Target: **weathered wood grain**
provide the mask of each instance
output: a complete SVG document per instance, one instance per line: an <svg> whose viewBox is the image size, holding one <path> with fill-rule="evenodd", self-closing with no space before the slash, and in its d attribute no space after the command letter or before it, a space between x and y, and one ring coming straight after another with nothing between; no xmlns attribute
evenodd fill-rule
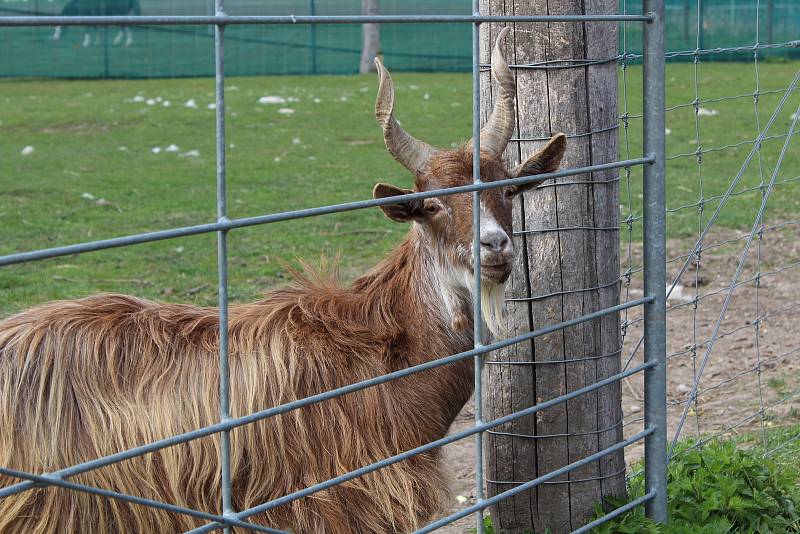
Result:
<svg viewBox="0 0 800 534"><path fill-rule="evenodd" d="M514 221L518 263L508 285L508 297L523 299L508 303L512 335L588 313L618 303L618 232L607 229L618 226L618 188L615 171L565 178L560 181L588 183L541 188L518 200ZM612 315L491 354L486 359L498 362L530 362L526 364L487 364L484 374L484 418L500 417L592 383L619 370L619 316ZM614 385L499 428L485 439L488 495L493 495L589 455L621 439L620 387ZM517 69L517 138L538 140L559 132L583 133L616 125L616 63L611 62L565 69ZM502 503L491 511L498 532L551 531L556 534L578 528L593 514L593 505L605 496L624 493L624 459L621 453L578 469L561 479ZM616 54L616 26L612 23L517 23L506 47L508 63L525 64L567 59L610 58ZM545 14L614 13L616 4L610 0L482 0L481 11L487 14ZM570 138L562 167L575 167L614 161L617 155L616 129ZM542 147L544 141L510 142L504 158L514 165ZM481 26L481 61L487 64L490 47L503 24ZM493 101L487 72L482 75L482 117L485 121ZM572 227L590 228L539 232L534 230Z"/></svg>

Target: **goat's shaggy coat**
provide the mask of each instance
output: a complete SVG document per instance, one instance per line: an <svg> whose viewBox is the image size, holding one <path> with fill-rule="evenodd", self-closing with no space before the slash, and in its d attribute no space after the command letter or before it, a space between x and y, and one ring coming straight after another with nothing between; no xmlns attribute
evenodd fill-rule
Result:
<svg viewBox="0 0 800 534"><path fill-rule="evenodd" d="M218 318L217 309L156 303L121 295L100 295L79 300L46 304L0 322L0 466L31 472L49 472L216 423L219 417ZM403 201L381 207L389 218L414 224L406 239L386 260L346 289L326 270L298 275L296 284L270 292L261 302L231 307L229 333L232 416L241 416L472 348L472 195L464 193L445 197ZM246 509L441 438L473 390L472 362L465 360L295 410L232 431L233 507ZM438 463L439 451L431 451L253 517L252 521L305 534L409 532L427 522L440 507L447 483ZM173 533L197 527L201 522L188 517L48 486L0 499L0 533ZM220 514L219 438L214 435L75 476L77 482ZM472 150L437 151L410 136L393 117L393 88L389 74L379 62L380 82L376 111L390 153L414 173L416 191L472 184ZM480 201L482 302L488 328L501 331L503 285L512 268L511 199L532 183L483 191ZM566 137L559 135L510 174L498 159L513 132L513 78L497 45L492 53L492 72L502 86L492 115L481 133L481 179L485 182L555 171L564 153ZM400 196L409 191L378 183L374 197ZM16 482L0 475L1 486Z"/></svg>
<svg viewBox="0 0 800 534"><path fill-rule="evenodd" d="M0 322L0 465L36 472L50 471L218 422L218 318L216 309L156 303L121 295L100 295L78 300L46 304ZM455 335L430 266L437 261L420 231L412 230L405 242L386 261L345 290L330 275L303 276L296 285L276 290L259 302L230 308L231 415L243 415L470 348L469 328ZM441 437L472 392L472 366L466 361L333 399L232 431L233 504L242 510ZM253 518L259 524L289 527L300 533L410 532L437 511L446 483L437 463L438 452L431 452L386 468ZM179 532L201 524L193 518L56 488L36 489L0 500L0 533ZM219 513L219 439L205 438L76 476L74 481ZM0 476L1 486L13 482Z"/></svg>

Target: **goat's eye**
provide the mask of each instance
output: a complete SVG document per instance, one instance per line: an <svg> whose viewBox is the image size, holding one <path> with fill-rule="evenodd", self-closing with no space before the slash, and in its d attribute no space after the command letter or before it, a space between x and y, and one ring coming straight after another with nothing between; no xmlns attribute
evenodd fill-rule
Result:
<svg viewBox="0 0 800 534"><path fill-rule="evenodd" d="M512 186L505 188L505 196L510 199L514 197L517 193L517 188L513 186Z"/></svg>
<svg viewBox="0 0 800 534"><path fill-rule="evenodd" d="M439 209L439 207L436 203L430 202L425 205L425 211L430 214L436 213Z"/></svg>

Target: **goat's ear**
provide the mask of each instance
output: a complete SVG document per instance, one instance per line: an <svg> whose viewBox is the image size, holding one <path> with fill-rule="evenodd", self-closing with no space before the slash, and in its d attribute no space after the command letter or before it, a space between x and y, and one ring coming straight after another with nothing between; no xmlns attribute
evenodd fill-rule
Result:
<svg viewBox="0 0 800 534"><path fill-rule="evenodd" d="M547 145L540 151L529 158L523 163L514 168L512 172L512 177L529 176L554 172L558 169L566 148L566 137L563 133L559 133L551 138ZM540 184L543 180L526 183L525 185L515 187L515 194L526 191Z"/></svg>
<svg viewBox="0 0 800 534"><path fill-rule="evenodd" d="M393 204L389 204L380 206L387 217L398 222L408 222L424 218L423 202L420 200L412 200ZM374 186L373 197L376 199L399 196L413 193L413 190L399 188L385 183L379 183Z"/></svg>

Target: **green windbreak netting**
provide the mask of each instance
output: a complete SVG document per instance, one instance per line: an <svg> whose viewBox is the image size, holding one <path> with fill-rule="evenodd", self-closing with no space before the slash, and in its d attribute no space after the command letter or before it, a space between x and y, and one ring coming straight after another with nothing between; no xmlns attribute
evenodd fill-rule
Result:
<svg viewBox="0 0 800 534"><path fill-rule="evenodd" d="M53 28L0 28L0 77L98 77L131 78L205 76L213 74L213 29L207 26L154 27L102 28L64 27L55 41ZM228 75L325 74L348 74L357 72L360 53L360 27L356 25L262 25L229 27L226 31L226 71ZM702 0L701 25L697 25L697 0L667 0L667 43L670 51L693 50L699 48L725 48L755 42L755 23L758 10L761 43L779 45L758 51L764 57L800 56L793 40L800 39L800 0ZM388 24L381 27L381 51L388 66L395 71L469 71L471 63L471 27L464 24ZM213 13L213 0L0 0L0 16L74 14L204 15ZM360 14L360 0L226 0L226 12L233 15L335 15ZM383 0L378 3L381 14L470 14L471 0ZM636 51L641 24L628 24L628 51ZM752 50L715 54L708 59L752 59ZM626 1L625 10L630 13L642 12L640 1Z"/></svg>
<svg viewBox="0 0 800 534"><path fill-rule="evenodd" d="M130 27L131 40L116 27L89 29L81 27L64 27L57 42L52 28L0 28L0 76L116 77L121 78L204 76L213 74L213 28L206 26ZM348 74L357 72L360 58L360 25L253 25L228 27L225 34L226 74L233 75L302 74ZM382 30L382 53L393 70L464 71L471 67L471 36L469 26L455 24L413 25L383 25ZM233 15L330 15L361 14L361 3L357 0L308 0L298 1L228 0L225 4L226 13ZM213 0L79 0L81 6L69 12L124 14L130 4L135 2L143 15L204 15L213 13ZM426 14L469 14L470 2L462 1L393 0L379 3L383 14L413 13ZM0 0L0 16L27 14L51 15L60 13L71 3L63 0Z"/></svg>
<svg viewBox="0 0 800 534"><path fill-rule="evenodd" d="M761 58L800 58L800 0L667 0L665 8L665 24L667 51L677 59L683 57L690 61L694 59L690 54L676 54L682 51L707 50L715 53L704 55L703 61L752 60L753 50L758 35L758 53ZM627 24L628 50L640 50L642 25ZM642 10L642 0L626 0L626 11L639 14ZM720 53L715 49L727 49Z"/></svg>

